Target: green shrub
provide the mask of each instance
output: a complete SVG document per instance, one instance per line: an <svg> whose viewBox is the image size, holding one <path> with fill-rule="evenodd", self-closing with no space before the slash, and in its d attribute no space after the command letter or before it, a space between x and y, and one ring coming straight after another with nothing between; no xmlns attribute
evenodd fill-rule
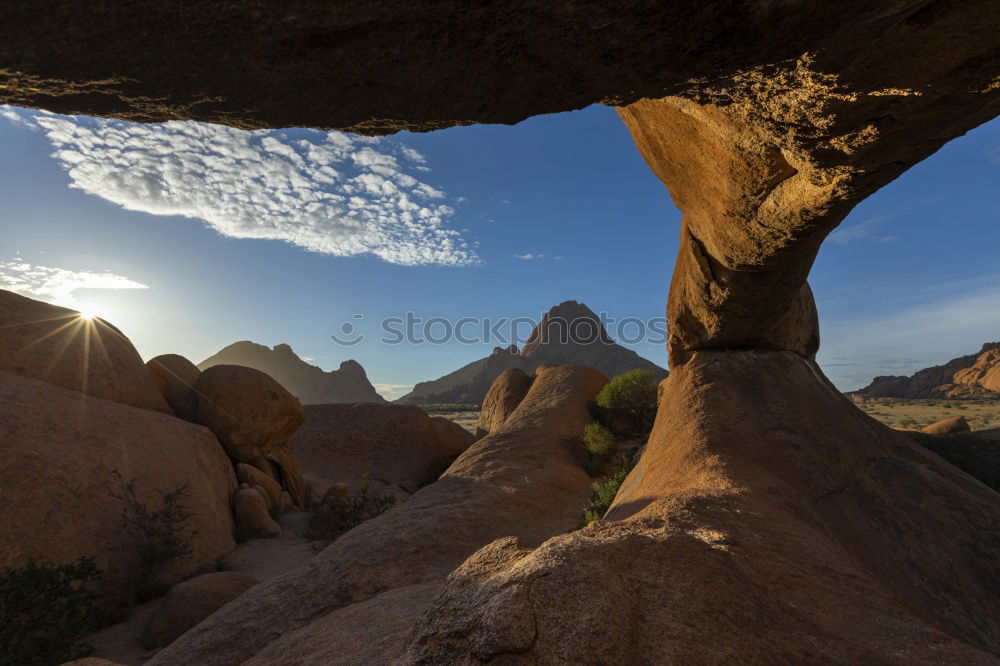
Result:
<svg viewBox="0 0 1000 666"><path fill-rule="evenodd" d="M585 428L584 439L588 452L584 467L590 476L599 476L614 449L614 435L609 429L598 423L592 423Z"/></svg>
<svg viewBox="0 0 1000 666"><path fill-rule="evenodd" d="M624 434L645 434L651 430L656 415L658 385L652 372L646 370L636 369L616 376L601 390L596 399L596 405L602 414L606 424L617 432Z"/></svg>
<svg viewBox="0 0 1000 666"><path fill-rule="evenodd" d="M635 462L635 451L623 456L620 466L613 475L592 485L592 494L587 505L584 510L582 519L579 528L584 527L594 521L602 519L612 503L617 493L625 479L634 466Z"/></svg>
<svg viewBox="0 0 1000 666"><path fill-rule="evenodd" d="M7 567L0 571L0 666L28 666L58 664L86 656L91 652L91 646L78 643L82 637L100 627L103 613L97 604L97 596L91 587L102 575L91 558L81 558L74 563L59 565L49 562L30 562L18 568Z"/></svg>
<svg viewBox="0 0 1000 666"><path fill-rule="evenodd" d="M161 492L160 508L152 510L139 501L136 492L137 479L133 478L123 485L121 494L110 493L123 503L122 515L123 525L131 534L132 542L139 556L140 568L136 578L138 592L137 601L142 602L163 594L168 589L158 578L167 564L189 556L193 551L192 541L197 535L197 531L188 527L188 522L195 514L186 508L183 502L191 490L186 483L168 492ZM115 477L122 478L115 470Z"/></svg>

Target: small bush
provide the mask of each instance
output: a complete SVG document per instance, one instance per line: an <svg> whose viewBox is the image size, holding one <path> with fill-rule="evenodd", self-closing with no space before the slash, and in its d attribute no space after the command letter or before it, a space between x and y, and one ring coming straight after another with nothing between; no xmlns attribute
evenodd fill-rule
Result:
<svg viewBox="0 0 1000 666"><path fill-rule="evenodd" d="M625 479L634 466L635 462L635 452L632 452L623 457L621 464L614 474L602 481L596 482L592 485L592 494L588 504L584 510L582 519L579 528L584 527L594 521L602 519L614 500L617 493Z"/></svg>
<svg viewBox="0 0 1000 666"><path fill-rule="evenodd" d="M645 434L651 430L657 409L657 394L658 386L652 371L637 369L616 376L601 390L596 399L596 405L602 414L605 422L611 429L623 434Z"/></svg>
<svg viewBox="0 0 1000 666"><path fill-rule="evenodd" d="M183 502L191 490L186 483L168 492L161 492L161 503L158 509L152 510L138 500L136 489L137 480L133 478L123 485L121 494L110 493L123 503L123 526L130 532L140 560L140 569L137 579L138 594L136 600L142 602L165 593L164 585L158 579L164 567L171 562L188 557L193 551L192 541L197 535L197 531L188 527L188 522L195 514L186 508ZM122 479L116 470L114 475Z"/></svg>
<svg viewBox="0 0 1000 666"><path fill-rule="evenodd" d="M585 428L584 439L588 453L584 466L590 476L599 476L614 448L614 435L609 429L598 423L592 423Z"/></svg>
<svg viewBox="0 0 1000 666"><path fill-rule="evenodd" d="M82 637L101 626L104 613L97 604L97 596L91 586L103 576L91 558L81 558L73 564L58 565L50 562L39 563L31 562L17 568L6 567L0 572L0 666L28 666L57 664L87 656L91 651L91 646L78 643Z"/></svg>
<svg viewBox="0 0 1000 666"><path fill-rule="evenodd" d="M370 477L368 473L364 473L361 478L360 491L341 500L328 494L324 499L310 524L310 538L320 539L333 538L338 534L348 530L397 506L399 501L391 494L376 494L371 492L369 488Z"/></svg>

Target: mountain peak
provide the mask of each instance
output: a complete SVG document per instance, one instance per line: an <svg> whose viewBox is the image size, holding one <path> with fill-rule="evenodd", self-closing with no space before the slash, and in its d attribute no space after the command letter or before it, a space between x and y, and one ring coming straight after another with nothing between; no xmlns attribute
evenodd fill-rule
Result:
<svg viewBox="0 0 1000 666"><path fill-rule="evenodd" d="M545 346L583 346L595 344L607 345L614 344L608 335L599 317L585 304L572 300L562 302L549 310L535 328L521 351L522 355L529 357L538 355Z"/></svg>
<svg viewBox="0 0 1000 666"><path fill-rule="evenodd" d="M287 343L279 343L272 348L250 341L240 341L224 348L198 365L203 370L214 365L225 364L240 365L257 369L268 374L305 404L373 402L385 402L369 381L363 367L354 360L347 360L341 363L339 371L327 372L301 359Z"/></svg>

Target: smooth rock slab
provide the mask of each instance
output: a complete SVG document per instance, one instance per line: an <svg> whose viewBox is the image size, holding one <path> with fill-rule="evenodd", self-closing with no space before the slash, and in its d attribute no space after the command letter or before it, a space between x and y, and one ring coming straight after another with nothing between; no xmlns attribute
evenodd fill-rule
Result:
<svg viewBox="0 0 1000 666"><path fill-rule="evenodd" d="M166 595L144 631L141 641L145 648L150 649L165 647L188 630L259 582L255 577L232 572L217 572L199 576L176 585Z"/></svg>

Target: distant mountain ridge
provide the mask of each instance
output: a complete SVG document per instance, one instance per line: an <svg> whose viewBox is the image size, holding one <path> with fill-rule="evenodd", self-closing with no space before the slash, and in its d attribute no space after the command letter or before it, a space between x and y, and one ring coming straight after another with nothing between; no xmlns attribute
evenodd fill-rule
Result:
<svg viewBox="0 0 1000 666"><path fill-rule="evenodd" d="M480 404L493 381L504 371L511 368L519 368L531 374L539 365L579 365L595 369L610 377L635 368L652 371L658 381L666 377L667 370L643 358L633 351L619 345L611 339L597 315L585 305L574 301L566 301L550 309L542 318L521 350L514 345L504 348L496 347L491 355L475 361L435 380L418 383L411 392L394 402L406 404L432 404L453 403Z"/></svg>
<svg viewBox="0 0 1000 666"><path fill-rule="evenodd" d="M226 347L198 364L198 368L203 370L214 365L228 364L247 366L267 373L305 404L320 404L369 402L386 403L385 399L378 394L368 379L363 367L353 359L342 362L338 370L328 372L306 362L296 355L288 344L279 344L272 348L249 341L240 341Z"/></svg>
<svg viewBox="0 0 1000 666"><path fill-rule="evenodd" d="M944 398L965 399L1000 396L1000 342L984 343L980 352L953 359L945 364L922 369L911 376L876 376L869 385L852 393L869 397L912 398Z"/></svg>

